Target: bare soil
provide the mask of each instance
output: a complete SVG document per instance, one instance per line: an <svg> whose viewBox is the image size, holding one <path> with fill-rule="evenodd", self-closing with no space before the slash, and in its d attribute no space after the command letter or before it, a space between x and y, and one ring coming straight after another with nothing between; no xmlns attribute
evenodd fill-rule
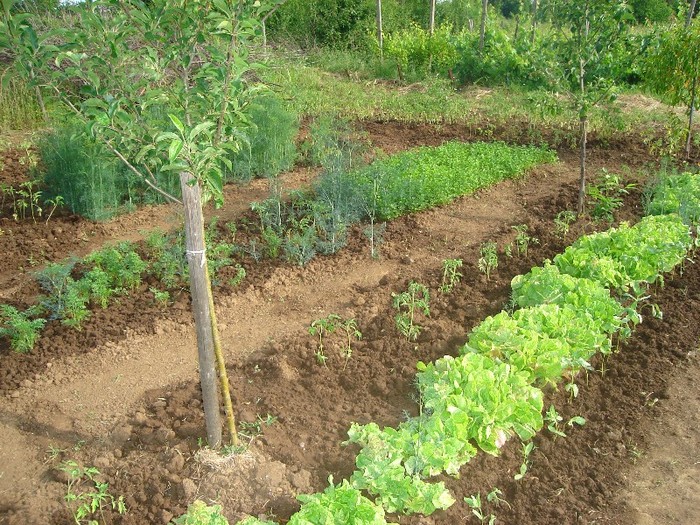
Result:
<svg viewBox="0 0 700 525"><path fill-rule="evenodd" d="M559 164L539 167L522 180L507 182L444 207L400 219L388 224L379 259L371 259L366 239L357 228L347 247L335 256L318 257L303 268L280 262L241 260L249 275L239 287L220 286L215 294L238 420L244 422L250 446L244 454L222 457L201 446L204 430L196 364L196 344L186 291L165 308L156 304L145 283L139 291L94 314L79 333L51 322L32 354L12 354L7 342L0 339L0 524L73 523L63 501L68 480L57 465L68 458L99 469L111 492L126 497L127 515L105 514L105 523L166 524L196 498L221 503L232 522L248 513L284 521L299 507L294 495L323 490L331 474L336 482L352 473L355 448L341 445L352 422L394 425L415 411L415 363L455 354L471 328L508 304L510 279L560 252L580 234L609 226L581 219L565 239L553 235L553 219L560 210L575 207L578 172L575 152L561 150ZM483 505L502 524L609 524L700 523L698 390L700 318L700 269L689 261L683 272L667 278L665 287L651 290L665 316L657 320L644 310L644 322L614 356L594 363L598 371L578 378L579 396L572 400L564 390L547 392L547 400L567 419L575 415L586 417L586 425L567 429L567 439L544 431L536 438L529 471L522 481L512 479L522 463L520 444L511 439L497 459L482 453L462 469L460 479L444 478L458 501L452 508L429 517L392 516L392 521L407 524L479 523L462 498L500 488L505 503ZM30 273L46 262L84 254L111 239L140 239L140 230L176 227L181 220L172 206L148 208L101 225L64 215L46 223L0 219L3 265L0 274L0 301L25 305L38 293ZM423 144L471 138L470 130L458 125L438 127L377 122L364 124L372 144L388 153ZM405 341L394 325L391 293L403 291L412 279L431 287L431 317L419 320L424 329L416 343ZM340 354L342 340L336 333L326 341L326 367L315 359L317 341L306 331L312 321L332 313L356 319L363 335L347 362ZM511 242L517 224L526 224L538 241L525 257L504 258L489 282L477 269L478 247L483 241ZM591 172L629 168L631 178L653 160L640 146L633 143L591 149ZM249 202L266 197L266 183L257 181L248 186L227 188L226 208L214 212L223 220L250 221ZM450 295L439 293L443 259L462 258L464 279ZM642 214L640 191L630 193L617 219L635 221ZM283 176L285 189L307 185L316 173L303 169ZM3 180L22 181L21 165L7 161Z"/></svg>

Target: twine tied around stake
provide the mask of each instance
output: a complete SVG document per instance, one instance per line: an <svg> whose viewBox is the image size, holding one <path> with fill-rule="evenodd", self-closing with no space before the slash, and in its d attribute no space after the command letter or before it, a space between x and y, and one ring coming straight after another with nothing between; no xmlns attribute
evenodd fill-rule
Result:
<svg viewBox="0 0 700 525"><path fill-rule="evenodd" d="M203 250L186 250L186 256L188 257L196 255L202 255L202 256L200 264L200 268L204 266L206 258L205 253L206 253L206 249L201 249Z"/></svg>

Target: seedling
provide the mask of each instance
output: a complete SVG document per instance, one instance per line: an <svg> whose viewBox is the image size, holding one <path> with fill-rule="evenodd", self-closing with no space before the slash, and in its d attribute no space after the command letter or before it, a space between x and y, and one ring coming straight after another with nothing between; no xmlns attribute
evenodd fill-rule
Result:
<svg viewBox="0 0 700 525"><path fill-rule="evenodd" d="M566 434L561 429L563 418L551 404L544 416L544 420L547 425L547 429L556 436L562 437L566 437ZM566 426L572 427L575 425L583 426L586 422L585 418L579 416L575 416L566 421Z"/></svg>
<svg viewBox="0 0 700 525"><path fill-rule="evenodd" d="M504 504L510 508L512 507L506 500L501 497L503 493L499 488L495 487L487 494L487 501L497 506Z"/></svg>
<svg viewBox="0 0 700 525"><path fill-rule="evenodd" d="M246 271L238 262L235 266L236 274L233 278L229 279L228 283L231 287L235 287L239 285L243 280L246 276Z"/></svg>
<svg viewBox="0 0 700 525"><path fill-rule="evenodd" d="M4 304L0 306L0 336L8 337L13 350L22 353L27 353L33 349L42 329L47 321L42 318L31 318L38 314L39 307L32 307L22 312L12 306Z"/></svg>
<svg viewBox="0 0 700 525"><path fill-rule="evenodd" d="M522 452L523 460L519 469L519 473L514 476L514 480L518 481L523 479L529 468L530 464L529 457L535 447L533 442L531 440L530 442L522 444Z"/></svg>
<svg viewBox="0 0 700 525"><path fill-rule="evenodd" d="M158 304L162 306L166 306L170 299L170 295L168 291L159 290L158 288L154 287L149 287L149 291L154 295L154 298Z"/></svg>
<svg viewBox="0 0 700 525"><path fill-rule="evenodd" d="M64 205L64 200L62 196L58 195L53 199L46 199L43 204L50 206L51 209L46 219L46 224L48 224L56 209Z"/></svg>
<svg viewBox="0 0 700 525"><path fill-rule="evenodd" d="M471 508L472 514L478 518L482 524L493 525L496 520L496 516L491 514L486 514L482 507L482 503L480 493L478 493L464 498L465 503Z"/></svg>
<svg viewBox="0 0 700 525"><path fill-rule="evenodd" d="M563 420L562 416L558 413L553 404L549 408L544 416L545 423L547 424L547 429L556 436L566 437L566 434L560 429L561 423Z"/></svg>
<svg viewBox="0 0 700 525"><path fill-rule="evenodd" d="M351 345L352 339L360 340L362 338L362 334L358 327L355 319L347 319L340 324L340 328L343 329L347 337L347 341L342 350L343 357L345 358L345 363L343 369L344 371L347 366L347 364L352 355L353 351Z"/></svg>
<svg viewBox="0 0 700 525"><path fill-rule="evenodd" d="M318 363L325 365L327 360L327 357L324 352L323 338L335 331L342 321L342 318L336 314L331 314L324 318L318 319L312 322L308 330L311 335L318 335L319 341L317 350L315 353Z"/></svg>
<svg viewBox="0 0 700 525"><path fill-rule="evenodd" d="M512 229L516 231L515 244L517 251L519 255L527 256L529 244L538 244L540 239L533 237L528 234L528 226L524 224L521 225L513 226L512 225Z"/></svg>
<svg viewBox="0 0 700 525"><path fill-rule="evenodd" d="M91 525L96 525L100 522L105 522L105 510L111 509L123 515L127 511L123 496L116 497L108 492L108 484L97 480L96 477L100 474L99 470L93 467L82 468L74 460L67 460L58 467L69 475L67 491L64 499L76 525L86 524ZM99 520L94 518L99 516Z"/></svg>
<svg viewBox="0 0 700 525"><path fill-rule="evenodd" d="M442 293L450 293L459 282L464 275L457 270L463 266L463 261L460 259L447 259L443 261L443 273L441 285L439 289Z"/></svg>
<svg viewBox="0 0 700 525"><path fill-rule="evenodd" d="M478 269L486 275L487 280L490 280L490 273L498 267L498 262L497 243L490 241L481 244L480 249L480 257L478 261Z"/></svg>
<svg viewBox="0 0 700 525"><path fill-rule="evenodd" d="M240 434L252 441L263 433L263 425L268 427L274 424L278 418L268 413L264 418L259 414L254 422L239 421Z"/></svg>
<svg viewBox="0 0 700 525"><path fill-rule="evenodd" d="M423 328L415 323L416 312L421 311L425 317L430 315L429 303L430 299L428 289L425 285L412 281L408 285L408 290L399 294L392 293L394 308L399 311L395 318L396 325L400 332L410 341L415 341Z"/></svg>
<svg viewBox="0 0 700 525"><path fill-rule="evenodd" d="M557 236L564 239L568 233L570 229L570 225L576 220L576 215L573 211L567 210L563 210L557 214L556 218L554 219L555 227L554 231Z"/></svg>
<svg viewBox="0 0 700 525"><path fill-rule="evenodd" d="M608 172L604 168L600 177L597 183L589 185L588 191L588 195L594 205L590 215L597 220L604 220L610 222L614 221L614 212L623 205L623 201L622 196L628 194L630 189L636 187L636 184L631 184L623 185L619 176Z"/></svg>

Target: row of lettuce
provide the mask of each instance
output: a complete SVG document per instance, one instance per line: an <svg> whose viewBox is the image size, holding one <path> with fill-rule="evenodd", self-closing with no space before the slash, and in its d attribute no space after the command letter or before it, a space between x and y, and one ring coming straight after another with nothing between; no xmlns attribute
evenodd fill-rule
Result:
<svg viewBox="0 0 700 525"><path fill-rule="evenodd" d="M227 283L235 286L245 274L242 262L281 257L294 264L304 265L318 254L333 254L346 245L351 225L369 221L373 255L379 234L375 229L375 221L392 219L411 212L433 207L509 178L519 177L535 165L556 161L555 153L544 148L507 145L503 143L470 143L450 142L437 147L421 147L386 158L357 169L350 169L351 162L345 153L333 147L327 148L324 159L324 171L311 189L284 196L278 182L272 181L269 199L251 205L260 218L259 233L244 244L236 243L236 224L228 222L222 229L211 223L207 229L208 261L214 284L218 284L225 275L231 276ZM47 323L52 320L79 330L95 308L105 308L119 296L127 294L140 286L144 280L158 284L150 288L155 300L167 305L170 292L187 286L188 274L182 235L152 231L139 246L128 241L105 247L81 259L73 258L50 264L34 274L42 294L34 304L24 309L8 304L0 304L0 334L16 352L28 352L33 349ZM220 274L228 265L234 269Z"/></svg>
<svg viewBox="0 0 700 525"><path fill-rule="evenodd" d="M543 427L544 387L574 380L581 371L592 368L588 361L596 354L611 354L614 342L626 339L642 318L640 312L651 284L663 284L664 275L682 267L691 252L698 246L697 232L700 221L700 177L687 173L666 176L655 186L646 205L647 215L633 227L625 223L604 232L583 236L555 258L512 280L513 299L518 308L513 314L504 311L486 319L472 331L457 357L446 356L430 364L418 363L417 381L422 409L419 416L408 419L396 428L381 428L375 423L351 425L348 442L361 446L353 476L337 485L332 482L323 493L298 496L302 507L288 522L293 525L312 524L357 524L378 525L386 523L385 513L426 514L449 507L456 501L443 482L431 482L429 478L444 473L454 476L480 450L496 456L507 439L515 436L527 442ZM248 516L237 525L271 525L275 523Z"/></svg>

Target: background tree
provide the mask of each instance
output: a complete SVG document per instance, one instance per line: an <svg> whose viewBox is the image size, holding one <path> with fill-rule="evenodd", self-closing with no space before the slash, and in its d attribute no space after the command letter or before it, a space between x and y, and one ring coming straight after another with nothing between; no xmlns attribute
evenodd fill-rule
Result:
<svg viewBox="0 0 700 525"><path fill-rule="evenodd" d="M193 311L197 332L200 376L209 444L217 448L222 442L219 385L222 390L229 432L235 444L237 438L222 351L219 343L208 272L201 203L211 198L219 205L223 198L223 169L230 166L229 155L240 147L246 105L258 89L245 83L244 75L251 67L247 59L246 44L259 28L253 17L263 17L266 6L243 0L153 0L147 4L137 0L101 0L75 6L72 27L37 36L30 15L10 15L8 10L3 11L2 29L14 28L1 43L14 49L18 65L34 59L33 70L21 66L20 70L31 83L49 90L82 123L87 134L103 144L131 170L154 189L176 202L181 201L158 187L156 174L169 172L180 180L185 211L186 246L190 272ZM220 382L217 386L217 368Z"/></svg>
<svg viewBox="0 0 700 525"><path fill-rule="evenodd" d="M558 77L554 84L571 96L579 117L580 143L580 171L579 192L577 209L579 213L583 212L585 204L586 185L587 135L590 109L602 102L614 96L615 85L612 66L616 60L615 50L624 34L628 30L631 14L627 3L623 0L584 0L577 2L561 0L552 3L552 13L558 28L556 35L560 48Z"/></svg>
<svg viewBox="0 0 700 525"><path fill-rule="evenodd" d="M691 24L682 26L678 24L672 27L659 37L657 46L650 50L645 63L645 79L648 86L657 93L662 95L670 104L685 104L688 109L688 122L685 148L686 158L690 158L692 141L692 130L694 122L694 112L697 101L698 84L700 80L700 24L694 19Z"/></svg>
<svg viewBox="0 0 700 525"><path fill-rule="evenodd" d="M488 0L482 0L481 19L480 27L479 46L479 51L483 53L484 45L485 33L486 21L488 9Z"/></svg>

